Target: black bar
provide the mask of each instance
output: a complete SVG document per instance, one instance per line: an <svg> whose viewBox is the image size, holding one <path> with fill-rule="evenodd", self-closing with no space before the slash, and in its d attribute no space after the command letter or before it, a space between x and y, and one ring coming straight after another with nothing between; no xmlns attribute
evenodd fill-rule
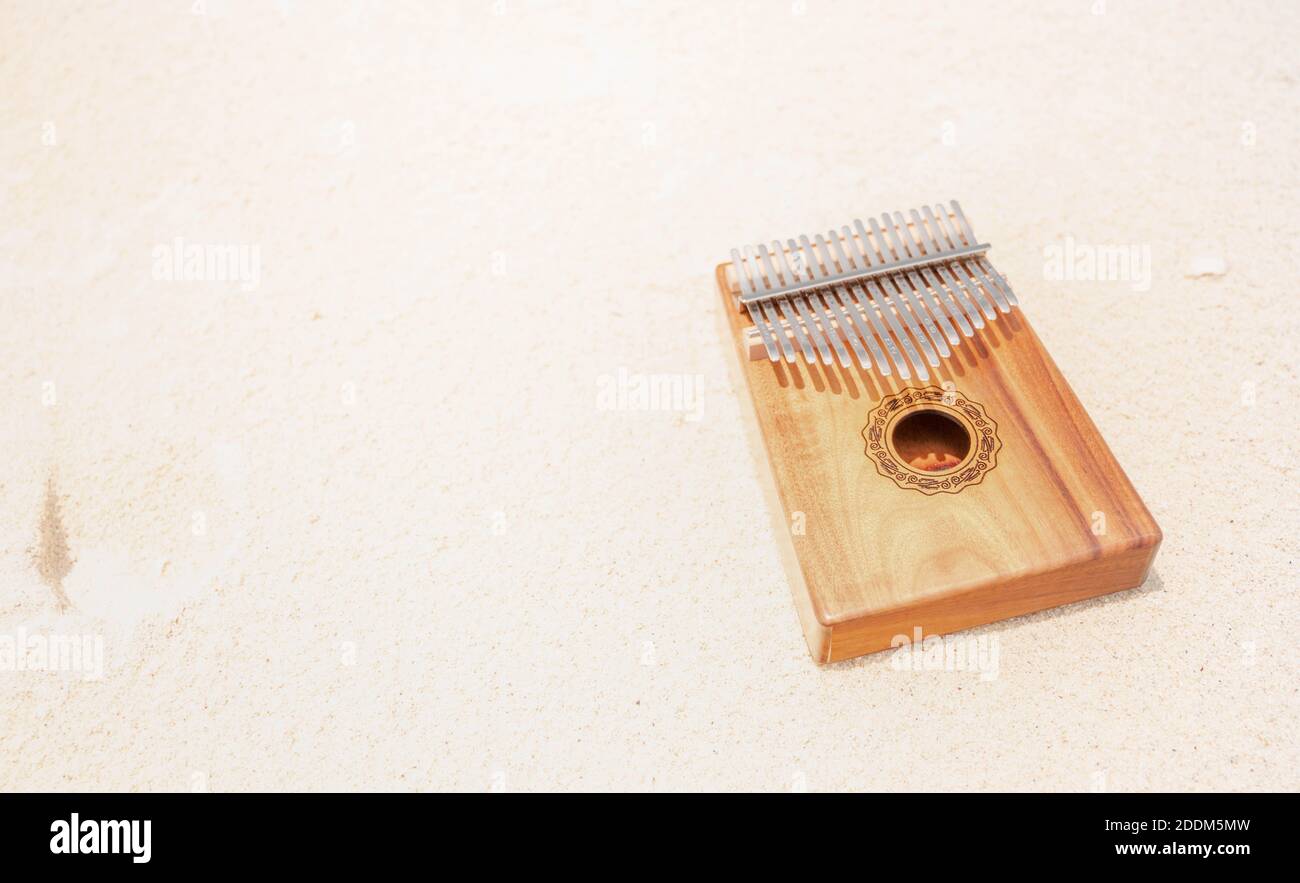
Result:
<svg viewBox="0 0 1300 883"><path fill-rule="evenodd" d="M783 852L792 858L810 849L833 866L861 861L864 874L884 859L912 858L922 867L944 863L1052 866L1071 869L1100 863L1180 870L1196 863L1226 870L1257 857L1281 859L1296 804L1294 795L882 795L793 797L779 808L732 796L726 806L693 805L695 822L680 824L666 794L607 808L571 798L560 813L540 813L532 800L503 795L296 795L217 794L97 795L9 795L0 799L0 852L8 869L35 863L50 869L76 867L243 869L279 867L336 869L344 865L431 859L482 841L501 843L507 856L535 849L562 850L574 861L613 848L664 861L684 849L737 850L739 858ZM81 834L74 854L69 838L74 820ZM95 845L114 852L88 852Z"/></svg>

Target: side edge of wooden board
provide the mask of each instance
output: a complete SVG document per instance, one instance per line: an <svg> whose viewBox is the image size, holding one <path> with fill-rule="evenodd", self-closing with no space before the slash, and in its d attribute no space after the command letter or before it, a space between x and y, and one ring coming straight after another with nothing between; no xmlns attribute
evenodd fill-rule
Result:
<svg viewBox="0 0 1300 883"><path fill-rule="evenodd" d="M927 383L864 371L752 361L742 333L748 320L735 309L723 264L716 278L728 327L751 398L777 506L778 535L798 557L790 581L812 656L823 663L887 648L894 635L908 635L919 625L927 635L948 632L1136 586L1142 581L1161 540L1159 528L1055 364L1019 311L1003 317L963 343ZM860 436L870 412L887 396L942 384L986 406L997 421L1002 450L981 483L956 493L927 496L878 475ZM790 519L796 513L810 525L804 536L791 536Z"/></svg>
<svg viewBox="0 0 1300 883"><path fill-rule="evenodd" d="M834 628L821 661L835 662L891 648L900 636L911 640L919 628L921 636L942 635L1082 601L1138 587L1144 582L1156 552L1155 545L1073 565L984 588L966 590L878 615L858 619Z"/></svg>
<svg viewBox="0 0 1300 883"><path fill-rule="evenodd" d="M771 531L810 656L820 665L830 661L832 626L819 622L790 531L790 526L785 517L787 507L770 466L768 450L762 427L756 416L749 374L746 368L747 355L743 343L736 343L740 361L731 360L729 368L739 373L737 378L749 394L750 403L747 409L742 402L742 411L747 411L743 423L752 461L757 465L757 475L771 523ZM719 331L736 341L734 318L723 314L719 320ZM724 267L718 267L718 283L726 301L726 280Z"/></svg>

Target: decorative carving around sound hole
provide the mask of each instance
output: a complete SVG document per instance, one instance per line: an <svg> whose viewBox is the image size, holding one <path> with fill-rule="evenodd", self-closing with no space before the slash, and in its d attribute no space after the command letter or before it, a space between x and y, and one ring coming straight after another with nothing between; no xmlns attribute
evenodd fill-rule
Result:
<svg viewBox="0 0 1300 883"><path fill-rule="evenodd" d="M917 490L924 494L955 493L982 481L984 476L996 466L996 458L1001 446L996 424L987 414L981 404L969 400L958 391L928 387L907 389L883 399L872 412L862 432L866 445L865 454L875 465L879 473L895 482L899 487Z"/></svg>

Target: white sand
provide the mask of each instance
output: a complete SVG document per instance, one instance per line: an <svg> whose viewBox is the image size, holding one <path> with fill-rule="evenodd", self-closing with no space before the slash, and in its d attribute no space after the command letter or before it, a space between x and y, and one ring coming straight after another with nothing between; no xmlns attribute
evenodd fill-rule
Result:
<svg viewBox="0 0 1300 883"><path fill-rule="evenodd" d="M1260 789L1300 787L1297 681L1296 294L1300 150L1300 6L1223 4L1009 4L696 3L692 4L467 4L230 4L52 4L29 0L0 8L0 631L102 637L104 675L0 670L0 789L550 789L555 788ZM712 293L712 269L732 245L949 197L960 199L1032 321L1162 525L1167 539L1144 589L974 631L999 643L998 674L896 671L887 654L823 669L809 661L778 558ZM1044 247L1065 242L1150 247L1151 283L1044 280ZM259 284L155 279L155 248L175 242L256 248ZM636 412L597 407L620 371L702 379L699 411Z"/></svg>

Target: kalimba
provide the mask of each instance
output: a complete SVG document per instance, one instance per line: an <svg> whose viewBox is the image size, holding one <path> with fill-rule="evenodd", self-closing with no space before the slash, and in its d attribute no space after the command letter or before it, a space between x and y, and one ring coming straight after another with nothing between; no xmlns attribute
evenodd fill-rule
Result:
<svg viewBox="0 0 1300 883"><path fill-rule="evenodd" d="M1007 279L995 270L957 202L860 221L820 234L736 248L715 275L752 400L783 516L796 607L814 660L831 662L954 631L1137 586L1143 582L1162 538L1160 529L1025 318Z"/></svg>

